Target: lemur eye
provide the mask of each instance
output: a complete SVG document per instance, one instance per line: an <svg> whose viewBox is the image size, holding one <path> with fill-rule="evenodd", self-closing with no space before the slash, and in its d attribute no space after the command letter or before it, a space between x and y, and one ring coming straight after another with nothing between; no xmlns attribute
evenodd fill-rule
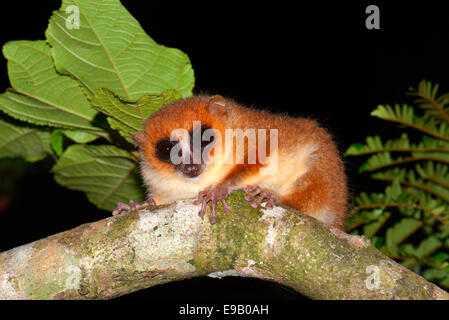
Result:
<svg viewBox="0 0 449 320"><path fill-rule="evenodd" d="M156 155L158 159L164 162L171 162L170 155L170 153L172 149L178 142L174 141L170 141L169 139L162 139L157 142L156 147Z"/></svg>

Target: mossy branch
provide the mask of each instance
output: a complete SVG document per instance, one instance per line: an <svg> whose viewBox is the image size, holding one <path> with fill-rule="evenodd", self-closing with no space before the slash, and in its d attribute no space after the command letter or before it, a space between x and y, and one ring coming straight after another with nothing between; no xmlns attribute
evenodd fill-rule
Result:
<svg viewBox="0 0 449 320"><path fill-rule="evenodd" d="M220 213L218 222L212 226L207 219L201 220L197 214L199 207L192 204L190 200L180 201L171 205L157 207L82 225L74 229L0 253L0 299L108 299L167 282L205 275L215 277L232 276L247 276L274 281L293 288L311 298L326 299L449 299L449 294L384 255L372 246L367 239L348 235L325 225L305 215L280 207L269 210L251 208L243 198L243 193L235 192L228 198L233 212L229 217Z"/></svg>

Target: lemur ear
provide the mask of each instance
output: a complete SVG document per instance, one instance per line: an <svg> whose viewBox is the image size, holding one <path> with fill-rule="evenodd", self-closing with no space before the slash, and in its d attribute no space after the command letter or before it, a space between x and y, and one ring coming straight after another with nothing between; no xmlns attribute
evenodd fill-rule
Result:
<svg viewBox="0 0 449 320"><path fill-rule="evenodd" d="M226 102L224 98L222 96L218 95L213 95L209 100L207 104L207 109L210 114L221 117L227 117L228 113L226 107Z"/></svg>
<svg viewBox="0 0 449 320"><path fill-rule="evenodd" d="M146 135L144 131L139 131L139 132L132 134L130 134L135 144L140 147L141 146L146 142Z"/></svg>

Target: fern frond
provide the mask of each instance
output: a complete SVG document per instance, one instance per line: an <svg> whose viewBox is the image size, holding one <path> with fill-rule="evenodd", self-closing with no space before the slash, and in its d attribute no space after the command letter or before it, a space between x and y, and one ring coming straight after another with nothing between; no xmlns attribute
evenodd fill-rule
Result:
<svg viewBox="0 0 449 320"><path fill-rule="evenodd" d="M395 256L399 256L400 254L398 246L410 236L414 233L422 226L422 222L412 218L403 218L393 226L387 229L386 233L385 242L385 250Z"/></svg>
<svg viewBox="0 0 449 320"><path fill-rule="evenodd" d="M381 207L373 208L367 207L370 210L357 210L357 214L352 215L347 221L345 227L347 231L351 231L360 226L365 225L372 222L376 222L379 220L384 220L385 223L392 213L385 211L385 206Z"/></svg>
<svg viewBox="0 0 449 320"><path fill-rule="evenodd" d="M416 116L412 107L406 104L401 105L395 103L394 108L387 104L388 105L379 105L375 110L371 112L371 115L385 120L394 122L420 131L426 134L449 142L449 126L445 123L438 123L434 117L426 116L420 117Z"/></svg>
<svg viewBox="0 0 449 320"><path fill-rule="evenodd" d="M359 169L359 172L374 171L384 169L390 167L398 166L413 162L426 161L430 160L437 162L445 163L449 164L449 153L433 152L424 152L418 151L413 153L412 151L411 156L405 157L400 156L393 159L390 152L381 152L373 155L364 163L362 165Z"/></svg>
<svg viewBox="0 0 449 320"><path fill-rule="evenodd" d="M366 139L366 144L356 143L352 144L346 151L344 155L347 156L358 156L384 152L436 152L449 153L449 142L437 139L433 139L429 137L425 137L422 141L417 144L413 144L411 143L407 134L403 132L399 139L391 139L383 143L380 136L368 136Z"/></svg>
<svg viewBox="0 0 449 320"><path fill-rule="evenodd" d="M432 161L428 161L423 167L420 163L416 165L416 171L420 176L422 178L433 182L439 184L445 188L449 189L449 166L441 163L433 163Z"/></svg>
<svg viewBox="0 0 449 320"><path fill-rule="evenodd" d="M413 90L407 94L415 96L420 98L414 101L417 102L419 107L425 111L426 115L442 120L449 123L449 119L448 108L446 107L449 103L449 94L444 94L437 98L437 94L439 86L440 85L436 84L432 87L432 82L423 80L418 84L418 90Z"/></svg>
<svg viewBox="0 0 449 320"><path fill-rule="evenodd" d="M426 270L423 272L423 276L426 280L436 282L434 281L438 281L438 284L443 287L448 288L449 288L449 271L444 270L435 268L430 269Z"/></svg>
<svg viewBox="0 0 449 320"><path fill-rule="evenodd" d="M376 220L369 223L366 223L363 227L363 234L367 237L371 238L375 236L392 215L391 212L387 211L385 213Z"/></svg>
<svg viewBox="0 0 449 320"><path fill-rule="evenodd" d="M415 265L420 262L424 262L423 260L429 256L442 247L443 242L434 236L429 236L429 237L421 241L419 245L416 247L411 244L407 244L402 247L401 250L402 255L413 258L407 260L403 262L403 265L409 268L411 268Z"/></svg>
<svg viewBox="0 0 449 320"><path fill-rule="evenodd" d="M449 287L449 254L445 252L449 246L449 93L438 96L438 84L433 85L430 81L420 81L417 91L413 89L409 94L415 96L419 108L419 114L408 104L380 105L370 114L381 119L397 123L402 127L413 129L422 135L422 141L412 141L404 131L398 139L383 140L378 136L368 136L365 143L354 143L345 152L346 156L370 155L360 168L359 172L372 171L371 178L391 183L382 193L370 193L362 192L356 199L356 204L351 211L352 215L347 224L347 229L353 234L362 234L371 238L374 245L390 257L441 286Z"/></svg>
<svg viewBox="0 0 449 320"><path fill-rule="evenodd" d="M429 194L418 189L413 189L410 193L408 189L403 191L400 185L400 179L395 179L391 186L387 186L384 193L373 193L369 195L366 193L361 193L355 200L357 204L350 213L354 218L347 226L349 230L353 229L359 225L373 221L382 217L387 208L398 208L401 213L407 216L412 216L418 219L422 218L427 218L425 223L431 225L437 220L449 226L449 210L446 203L439 199L435 199ZM403 173L402 178L405 182L405 176ZM355 214L362 211L362 214Z"/></svg>
<svg viewBox="0 0 449 320"><path fill-rule="evenodd" d="M422 179L417 178L415 173L412 169L407 171L405 168L396 168L384 171L373 174L371 177L377 180L392 182L397 179L402 185L420 189L429 193L437 197L447 203L449 203L449 190L438 184L432 181L425 181Z"/></svg>

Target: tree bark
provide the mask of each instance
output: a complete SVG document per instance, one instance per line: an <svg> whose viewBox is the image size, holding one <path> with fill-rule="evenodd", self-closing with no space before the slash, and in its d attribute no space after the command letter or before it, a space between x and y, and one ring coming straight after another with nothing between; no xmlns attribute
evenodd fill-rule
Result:
<svg viewBox="0 0 449 320"><path fill-rule="evenodd" d="M449 294L381 253L367 239L348 235L303 214L281 207L270 209L252 209L243 198L243 192L235 192L228 198L233 214L225 216L220 205L218 222L212 225L198 217L199 206L194 206L190 200L178 201L174 204L155 207L82 225L76 228L0 253L0 299L108 299L167 282L205 275L213 277L236 276L247 276L274 281L292 288L311 298L320 299L449 299Z"/></svg>

